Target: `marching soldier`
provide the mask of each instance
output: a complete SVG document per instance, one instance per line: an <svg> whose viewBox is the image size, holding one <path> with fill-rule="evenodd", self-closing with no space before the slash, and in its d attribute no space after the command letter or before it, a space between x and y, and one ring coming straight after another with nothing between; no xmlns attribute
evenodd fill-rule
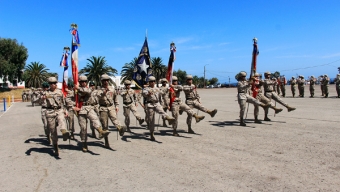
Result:
<svg viewBox="0 0 340 192"><path fill-rule="evenodd" d="M272 79L275 83L273 87L273 91L279 94L280 92L278 89L278 85L277 87L278 84L277 79L274 77L272 77Z"/></svg>
<svg viewBox="0 0 340 192"><path fill-rule="evenodd" d="M269 106L264 108L265 114L265 118L263 119L269 119L268 116L269 107L275 110L275 114L276 114L282 111L284 109L278 108L276 108L270 100L262 93L262 89L260 88L264 85L263 80L261 80L259 79L260 75L259 73L255 73L253 77L253 80L255 85L257 89L254 91L257 91L256 99L261 102L265 104L268 104ZM262 123L258 118L259 110L259 106L255 105L254 106L254 122L257 123Z"/></svg>
<svg viewBox="0 0 340 192"><path fill-rule="evenodd" d="M41 97L41 103L46 103L46 111L45 113L47 121L47 126L50 131L52 139L52 141L54 149L54 155L59 156L57 127L58 128L59 128L62 133L63 139L65 142L69 137L69 133L66 128L65 116L69 115L68 114L67 111L64 107L63 102L63 94L61 90L57 89L57 79L54 77L49 77L48 80L49 86L50 88Z"/></svg>
<svg viewBox="0 0 340 192"><path fill-rule="evenodd" d="M36 102L38 99L39 93L37 89L32 89L31 102L32 106L34 107Z"/></svg>
<svg viewBox="0 0 340 192"><path fill-rule="evenodd" d="M340 98L340 74L337 74L337 77L335 78L335 82L337 94L338 98Z"/></svg>
<svg viewBox="0 0 340 192"><path fill-rule="evenodd" d="M302 97L304 97L304 90L305 80L303 75L300 75L298 79L297 80L298 88L299 92L299 96Z"/></svg>
<svg viewBox="0 0 340 192"><path fill-rule="evenodd" d="M324 77L323 82L322 80L323 86L324 92L323 90L325 97L326 98L327 98L329 93L329 89L328 91L330 79L325 73Z"/></svg>
<svg viewBox="0 0 340 192"><path fill-rule="evenodd" d="M166 78L162 78L164 79L161 79L161 84L163 85L159 88L161 91L161 104L163 108L164 112L168 112L167 111L169 107L170 102L169 93L169 89L166 85L168 82ZM163 119L163 127L167 127L166 123L165 121L167 120Z"/></svg>
<svg viewBox="0 0 340 192"><path fill-rule="evenodd" d="M200 101L200 97L197 92L196 86L192 84L192 79L194 78L190 75L187 75L186 80L187 78L187 85L185 85L183 86L183 90L185 94L186 98L186 104L192 109L197 108L195 109L199 109L199 110L209 114L212 118L216 115L217 111L217 109L211 110L209 110L202 105Z"/></svg>
<svg viewBox="0 0 340 192"><path fill-rule="evenodd" d="M67 94L65 99L66 107L66 108L68 112L68 118L67 116L69 130L70 132L70 139L74 139L74 131L75 133L74 124L74 118L75 114L74 107L76 106L75 103L75 96L73 88L74 88L74 84L70 82L68 84Z"/></svg>
<svg viewBox="0 0 340 192"><path fill-rule="evenodd" d="M278 95L282 94L281 93L280 86L281 82L280 81L280 77L276 78L275 77L276 83L276 90Z"/></svg>
<svg viewBox="0 0 340 192"><path fill-rule="evenodd" d="M99 117L99 107L97 95L98 91L99 90L95 88L95 83L92 81L90 81L89 86L91 90L91 95L92 101L91 105L93 106L94 110ZM92 134L91 136L96 139L95 128L90 122L90 127Z"/></svg>
<svg viewBox="0 0 340 192"><path fill-rule="evenodd" d="M286 91L285 86L287 83L285 76L284 75L280 77L280 87L282 94L283 97L285 97L285 95Z"/></svg>
<svg viewBox="0 0 340 192"><path fill-rule="evenodd" d="M43 124L45 134L49 143L50 145L51 143L50 130L47 125L46 111L47 105L46 100L42 98L45 94L46 96L46 92L49 88L49 84L46 82L45 81L42 85L43 88L39 94L39 95L34 102L38 102L41 106L41 116Z"/></svg>
<svg viewBox="0 0 340 192"><path fill-rule="evenodd" d="M274 91L273 93L273 87L275 83L274 81L270 79L271 72L266 72L264 73L265 77L265 78L263 82L264 89L265 93L265 96L271 100L272 99L279 103L287 108L288 112L295 110L296 108L290 106L281 99ZM268 117L263 120L267 121L270 121L270 119Z"/></svg>
<svg viewBox="0 0 340 192"><path fill-rule="evenodd" d="M311 96L309 97L313 98L314 97L315 87L316 79L313 75L310 77L309 84L310 82L309 86L310 90L310 94Z"/></svg>
<svg viewBox="0 0 340 192"><path fill-rule="evenodd" d="M123 137L125 130L123 126L122 126L117 118L117 114L119 110L119 105L116 90L110 86L109 85L110 78L107 74L103 74L101 77L102 89L98 91L97 96L98 96L99 110L100 121L101 121L103 128L103 130L107 131L108 129L108 119L110 118L111 121L117 129L121 137L122 135ZM107 136L105 136L105 147L110 148L109 142Z"/></svg>
<svg viewBox="0 0 340 192"><path fill-rule="evenodd" d="M320 78L320 86L322 94L321 96L325 96L324 91L324 84L323 83L324 79L324 75L322 75L318 78Z"/></svg>
<svg viewBox="0 0 340 192"><path fill-rule="evenodd" d="M175 120L174 118L169 116L164 112L163 107L159 104L161 95L159 88L155 87L155 77L151 76L149 78L149 86L144 88L142 92L142 93L145 98L146 103L145 104L145 110L146 108L148 118L147 119L150 132L150 139L151 141L155 141L154 133L155 121L155 112L156 112L161 115L164 119L168 120L169 125L173 124Z"/></svg>
<svg viewBox="0 0 340 192"><path fill-rule="evenodd" d="M175 76L173 76L172 79L172 85L170 85L174 90L174 94L173 92L171 98L174 98L174 100L171 107L172 115L175 119L175 121L172 126L173 128L173 135L175 136L179 136L179 134L177 132L178 121L179 111L184 111L187 113L188 117L187 116L188 133L192 133L192 134L196 133L192 130L191 124L192 120L192 116L194 116L197 123L204 119L206 117L202 116L198 116L198 115L194 113L193 109L186 104L181 101L180 96L180 92L183 91L183 87L180 85L178 85L178 78ZM186 91L190 91L188 87ZM193 106L193 103L190 104ZM203 106L202 107L204 110Z"/></svg>
<svg viewBox="0 0 340 192"><path fill-rule="evenodd" d="M133 114L139 122L139 123L141 126L144 121L144 119L142 119L138 112L136 107L138 106L137 101L138 99L136 94L134 90L130 88L131 84L131 81L127 80L124 81L125 89L122 90L120 94L123 98L123 107L125 119L125 124L128 132L132 132L131 131L129 127L130 123L130 112L131 110Z"/></svg>
<svg viewBox="0 0 340 192"><path fill-rule="evenodd" d="M247 72L242 71L235 76L235 78L238 82L237 86L238 94L238 101L240 108L240 126L246 126L246 125L244 121L244 114L246 106L246 102L251 103L255 105L260 106L264 108L268 107L271 104L264 104L259 101L248 94L248 91L250 87L253 82L253 79L252 79L248 82L246 79Z"/></svg>
<svg viewBox="0 0 340 192"><path fill-rule="evenodd" d="M101 124L97 115L94 110L94 109L93 105L92 107L93 99L91 96L91 89L87 87L87 77L85 76L79 76L79 85L75 84L75 88L77 91L79 96L79 100L81 104L81 108L80 109L75 107L75 110L78 111L78 120L80 128L80 136L82 144L82 149L83 153L88 151L87 140L87 119L89 119L91 124L92 124L99 133L99 139L101 139L108 136L110 132L107 129L103 130Z"/></svg>
<svg viewBox="0 0 340 192"><path fill-rule="evenodd" d="M297 84L295 77L293 76L290 81L291 87L291 89L293 97L295 97L296 89L296 82Z"/></svg>

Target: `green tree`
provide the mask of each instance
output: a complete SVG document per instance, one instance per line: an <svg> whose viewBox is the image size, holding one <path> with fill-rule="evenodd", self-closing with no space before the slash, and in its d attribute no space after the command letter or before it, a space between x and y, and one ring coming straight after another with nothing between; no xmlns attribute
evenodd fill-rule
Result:
<svg viewBox="0 0 340 192"><path fill-rule="evenodd" d="M25 64L28 57L28 53L27 48L23 46L23 43L19 44L16 39L4 38L0 38L0 78L2 78L6 76L8 76L8 80L13 82L14 79L18 79L18 82L22 80L23 69L25 68Z"/></svg>
<svg viewBox="0 0 340 192"><path fill-rule="evenodd" d="M153 57L152 59L152 63L153 75L156 79L157 85L158 88L159 86L159 80L164 77L165 77L166 72L165 68L166 69L164 64L163 63L162 59L159 57Z"/></svg>
<svg viewBox="0 0 340 192"><path fill-rule="evenodd" d="M121 81L124 82L126 80L132 80L132 79L134 72L134 68L136 65L138 61L138 58L136 57L128 63L125 63L124 66L123 65L120 75L121 73Z"/></svg>
<svg viewBox="0 0 340 192"><path fill-rule="evenodd" d="M195 75L194 77L193 75L193 84L197 86L198 86L200 81L199 77Z"/></svg>
<svg viewBox="0 0 340 192"><path fill-rule="evenodd" d="M47 81L47 79L49 76L48 70L45 65L38 62L32 62L27 66L26 67L24 73L24 77L25 83L27 87L34 87L36 88L41 87L42 83Z"/></svg>
<svg viewBox="0 0 340 192"><path fill-rule="evenodd" d="M218 82L218 78L214 77L209 80L209 84L212 85L216 84Z"/></svg>
<svg viewBox="0 0 340 192"><path fill-rule="evenodd" d="M97 86L101 86L101 79L100 81L101 75L106 74L113 77L117 74L117 70L107 64L107 62L105 59L105 57L99 56L98 57L92 56L91 58L87 59L88 63L87 64L84 68L79 71L79 74L87 76L88 80L89 81L93 81ZM111 84L115 84L111 79L110 82Z"/></svg>
<svg viewBox="0 0 340 192"><path fill-rule="evenodd" d="M187 74L186 71L183 71L179 69L177 71L173 71L173 76L177 76L179 84L182 84L186 82L186 78Z"/></svg>

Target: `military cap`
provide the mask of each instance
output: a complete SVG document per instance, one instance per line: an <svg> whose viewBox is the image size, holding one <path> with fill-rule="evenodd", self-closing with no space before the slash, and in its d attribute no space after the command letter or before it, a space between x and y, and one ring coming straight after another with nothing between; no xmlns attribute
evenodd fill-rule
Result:
<svg viewBox="0 0 340 192"><path fill-rule="evenodd" d="M110 78L107 74L103 74L101 77L101 81L106 80L110 80Z"/></svg>
<svg viewBox="0 0 340 192"><path fill-rule="evenodd" d="M239 73L239 77L246 77L247 73L243 71Z"/></svg>
<svg viewBox="0 0 340 192"><path fill-rule="evenodd" d="M311 77L312 78L314 78L313 74Z"/></svg>
<svg viewBox="0 0 340 192"><path fill-rule="evenodd" d="M90 81L89 86L95 86L95 83L92 81Z"/></svg>
<svg viewBox="0 0 340 192"><path fill-rule="evenodd" d="M255 73L254 75L255 77L259 77L261 75L259 73Z"/></svg>
<svg viewBox="0 0 340 192"><path fill-rule="evenodd" d="M80 76L78 81L81 82L86 82L87 81L87 77L85 76Z"/></svg>
<svg viewBox="0 0 340 192"><path fill-rule="evenodd" d="M129 80L125 80L124 83L124 85L131 85L131 81Z"/></svg>
<svg viewBox="0 0 340 192"><path fill-rule="evenodd" d="M295 79L294 75L292 78L293 79Z"/></svg>
<svg viewBox="0 0 340 192"><path fill-rule="evenodd" d="M263 74L267 75L270 75L271 73L268 71Z"/></svg>
<svg viewBox="0 0 340 192"><path fill-rule="evenodd" d="M74 87L74 83L73 82L69 82L68 85L68 87Z"/></svg>
<svg viewBox="0 0 340 192"><path fill-rule="evenodd" d="M328 77L326 73L324 76L324 77Z"/></svg>
<svg viewBox="0 0 340 192"><path fill-rule="evenodd" d="M304 78L304 76L302 75L299 77Z"/></svg>
<svg viewBox="0 0 340 192"><path fill-rule="evenodd" d="M337 74L337 76L340 76L340 74Z"/></svg>
<svg viewBox="0 0 340 192"><path fill-rule="evenodd" d="M49 86L50 85L46 82L43 82L42 87L44 88L48 88Z"/></svg>
<svg viewBox="0 0 340 192"><path fill-rule="evenodd" d="M164 78L160 80L162 81L160 82L164 82L168 83L168 80L165 78Z"/></svg>
<svg viewBox="0 0 340 192"><path fill-rule="evenodd" d="M48 83L57 83L58 82L56 78L54 77L49 77L48 79Z"/></svg>
<svg viewBox="0 0 340 192"><path fill-rule="evenodd" d="M193 79L193 76L192 75L188 75L187 74L186 79L189 80Z"/></svg>
<svg viewBox="0 0 340 192"><path fill-rule="evenodd" d="M177 76L173 76L172 79L174 81L178 81L178 80Z"/></svg>
<svg viewBox="0 0 340 192"><path fill-rule="evenodd" d="M155 81L156 80L154 76L150 76L148 79L149 83L151 81Z"/></svg>

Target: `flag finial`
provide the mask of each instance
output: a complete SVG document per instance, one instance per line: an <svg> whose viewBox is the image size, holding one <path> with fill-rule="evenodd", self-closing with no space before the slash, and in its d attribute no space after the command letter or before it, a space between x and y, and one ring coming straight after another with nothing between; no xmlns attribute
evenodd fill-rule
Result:
<svg viewBox="0 0 340 192"><path fill-rule="evenodd" d="M73 28L77 29L77 24L73 23L71 24L71 28Z"/></svg>
<svg viewBox="0 0 340 192"><path fill-rule="evenodd" d="M70 48L66 46L64 48L65 51L70 51Z"/></svg>
<svg viewBox="0 0 340 192"><path fill-rule="evenodd" d="M257 43L257 38L255 36L253 39L254 43Z"/></svg>

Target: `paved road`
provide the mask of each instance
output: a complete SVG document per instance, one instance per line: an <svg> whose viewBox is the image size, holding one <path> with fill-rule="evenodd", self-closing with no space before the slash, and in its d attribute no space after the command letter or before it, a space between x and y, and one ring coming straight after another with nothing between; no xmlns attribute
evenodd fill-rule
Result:
<svg viewBox="0 0 340 192"><path fill-rule="evenodd" d="M198 133L194 135L185 133L187 129L185 124L186 114L180 116L179 129L181 137L173 137L171 129L160 127L156 134L157 142L151 142L145 129L135 125L135 121L132 122L134 132L116 140L116 132L113 127L109 137L112 150L102 148L103 141L89 138L89 153L82 153L78 141L65 142L60 138L60 158L54 158L52 148L48 145L43 135L43 129L40 117L40 107L33 107L28 103L17 103L0 118L0 177L0 191L320 191L335 191L340 189L340 181L339 177L340 169L339 109L340 99L335 97L335 90L331 87L331 98L319 98L320 94L317 89L317 98L292 98L289 92L284 100L292 106L296 106L298 110L288 113L286 109L275 117L271 116L272 121L261 124L253 124L253 109L251 105L248 114L247 127L238 126L238 117L239 107L236 100L236 89L219 89L199 90L204 105L211 109L218 108L218 112L215 118L207 116L204 121L193 125L193 129ZM118 117L123 122L122 107ZM259 116L263 119L263 109ZM78 133L75 138L80 140ZM79 132L79 125L75 129ZM138 111L142 113L140 106Z"/></svg>

